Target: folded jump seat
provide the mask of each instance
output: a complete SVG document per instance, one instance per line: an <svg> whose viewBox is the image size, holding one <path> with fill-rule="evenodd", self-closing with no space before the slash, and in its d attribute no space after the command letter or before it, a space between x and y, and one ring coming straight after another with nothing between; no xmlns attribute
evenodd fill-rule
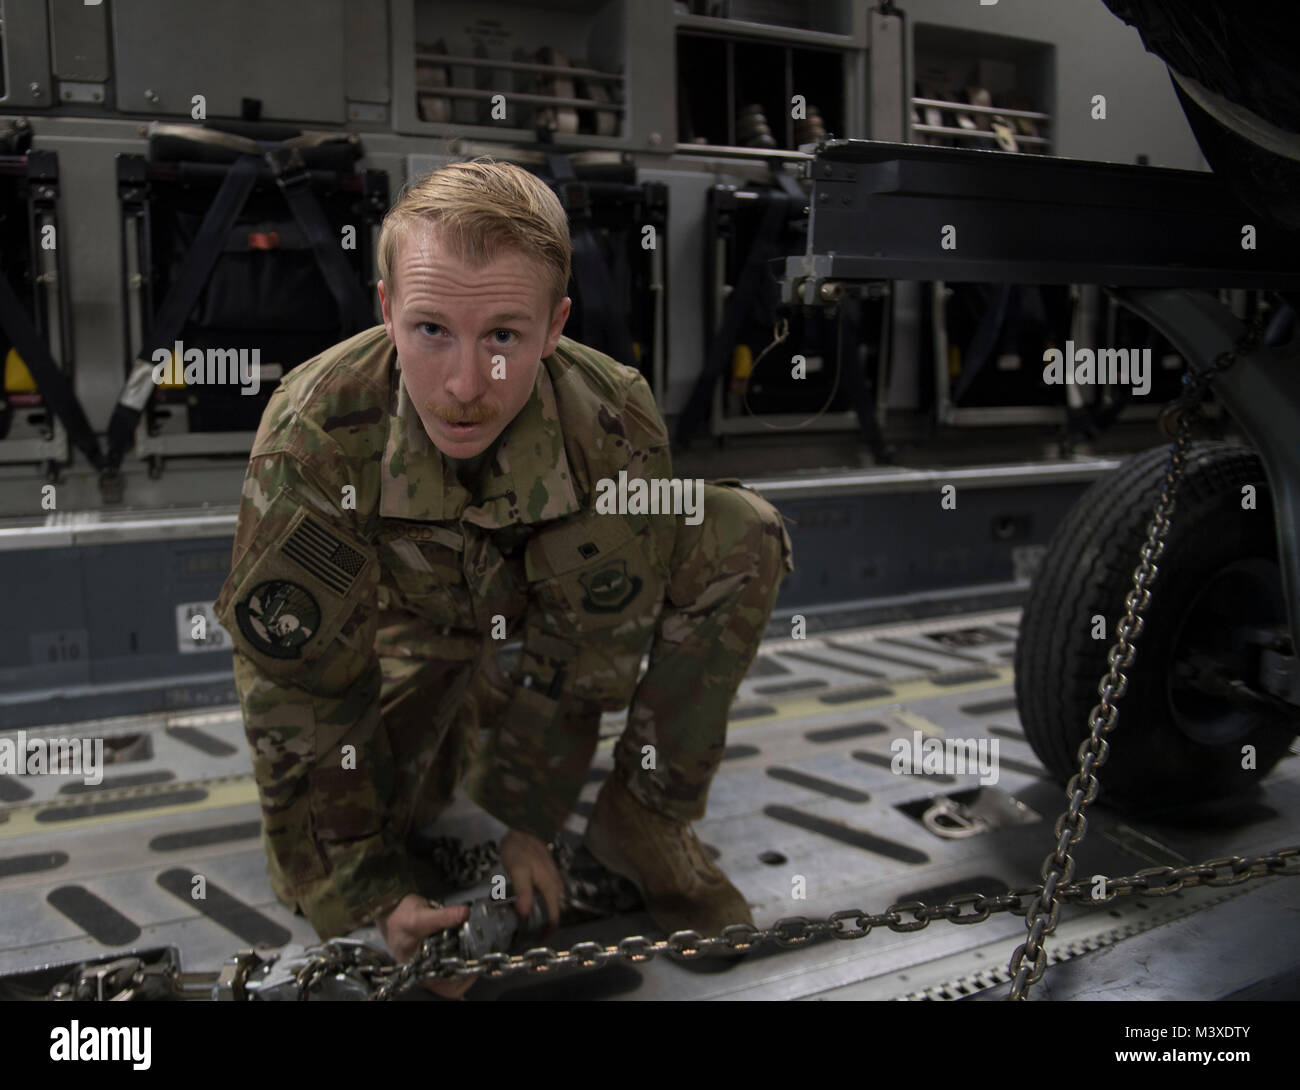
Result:
<svg viewBox="0 0 1300 1090"><path fill-rule="evenodd" d="M132 444L139 415L146 413L152 431L166 414L184 408L191 433L254 430L279 377L336 342L377 323L372 284L372 237L388 206L387 173L355 168L363 152L357 136L252 122L209 122L202 126L153 123L148 130L149 156L119 155L118 180L123 229L125 309L142 336L128 347L128 378L109 425L108 464L114 470ZM251 397L238 381L185 383L181 359L155 384L155 366L178 342L188 357L192 348L260 362L260 390Z"/></svg>

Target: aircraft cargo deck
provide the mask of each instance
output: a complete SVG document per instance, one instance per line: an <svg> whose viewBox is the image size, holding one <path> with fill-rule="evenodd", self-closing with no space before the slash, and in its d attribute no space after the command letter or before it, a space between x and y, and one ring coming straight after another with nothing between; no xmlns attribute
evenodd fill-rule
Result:
<svg viewBox="0 0 1300 1090"><path fill-rule="evenodd" d="M792 915L820 919L848 907L875 913L904 902L937 903L967 891L993 895L1036 883L1066 797L1045 774L1020 730L1011 668L1019 609L940 616L914 623L823 629L805 639L767 640L733 703L725 756L697 834L750 903L760 928ZM308 922L282 908L269 888L260 840L260 811L238 707L28 728L28 737L96 734L115 757L94 789L46 776L6 779L0 807L0 972L174 945L186 972L213 971L238 950L255 947L263 956L287 944L317 941ZM1294 997L1300 962L1300 884L1265 879L1235 886L1198 887L1164 896L1126 896L1098 908L1066 905L1047 948L1051 967L1031 999ZM478 980L466 999L920 999L999 998L1006 993L1008 958L1025 936L1024 919L1004 911L973 927L934 922L914 935L878 928L861 941L818 940L798 950L767 944L738 961L611 963L600 969ZM1300 766L1293 748L1253 796L1135 817L1093 804L1086 839L1075 849L1080 879L1277 849L1292 842L1300 809ZM956 776L895 772L930 739L971 741L992 764ZM659 936L647 914L639 912L559 930L548 942L557 951L589 939L611 944L628 935ZM500 837L504 827L459 795L435 830L468 844ZM586 787L565 831L576 846L610 760L620 717L611 714ZM487 883L443 896L448 903L487 895ZM207 898L191 899L191 880L202 874ZM1125 744L1122 699L1112 745ZM353 934L382 948L374 928ZM1143 937L1158 929L1160 941L1144 948Z"/></svg>

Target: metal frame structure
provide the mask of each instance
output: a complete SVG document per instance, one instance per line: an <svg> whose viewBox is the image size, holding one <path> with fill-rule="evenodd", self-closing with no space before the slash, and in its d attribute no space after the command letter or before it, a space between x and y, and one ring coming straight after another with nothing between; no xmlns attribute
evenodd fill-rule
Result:
<svg viewBox="0 0 1300 1090"><path fill-rule="evenodd" d="M1215 361L1242 337L1246 325L1205 288L1300 289L1293 233L1256 229L1254 249L1243 246L1243 227L1256 221L1219 179L1208 174L1060 159L1010 157L988 152L844 140L821 144L809 168L814 187L807 253L787 260L782 286L784 300L811 304L836 300L853 284L886 278L968 280L1017 283L1096 283L1109 285L1115 296L1174 344L1196 374L1212 374ZM1285 349L1261 348L1244 356L1215 382L1221 398L1261 454L1277 504L1277 531L1285 600L1293 643L1300 645L1300 451L1293 438L1300 433L1300 346Z"/></svg>
<svg viewBox="0 0 1300 1090"><path fill-rule="evenodd" d="M33 274L34 326L47 342L52 356L70 378L73 373L74 347L67 275L63 249L56 243L60 236L59 204L60 186L58 154L50 151L30 151L26 155L0 157L0 173L21 175L25 189L28 244ZM46 420L43 437L7 438L0 445L0 463L40 462L47 468L67 462L70 453L67 428L47 403L45 407ZM43 241L47 229L53 232L54 246L46 246Z"/></svg>

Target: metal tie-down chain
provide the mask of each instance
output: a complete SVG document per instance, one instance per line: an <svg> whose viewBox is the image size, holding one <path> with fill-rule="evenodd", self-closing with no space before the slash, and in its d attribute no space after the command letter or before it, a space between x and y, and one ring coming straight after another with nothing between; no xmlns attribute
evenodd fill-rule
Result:
<svg viewBox="0 0 1300 1090"><path fill-rule="evenodd" d="M1026 917L1029 936L1011 957L1012 986L1008 999L1022 1000L1046 970L1045 938L1056 930L1061 903L1101 906L1127 895L1165 896L1197 885L1224 886L1270 876L1300 876L1300 844L1251 857L1226 857L1178 867L1156 866L1125 877L1106 879L1105 896L1094 896L1094 880L1073 882L1075 862L1068 849L1083 841L1087 826L1084 810L1096 797L1099 786L1094 771L1105 762L1109 748L1105 738L1117 723L1116 702L1124 695L1135 648L1169 530L1175 494L1184 467L1191 424L1213 378L1256 345L1263 327L1258 321L1232 350L1221 354L1209 375L1187 374L1185 394L1170 408L1179 416L1165 481L1117 631L1119 638L1108 654L1110 669L1099 685L1101 700L1090 712L1090 735L1079 748L1080 768L1065 790L1070 805L1054 825L1058 845L1043 861L1043 885L1016 888L998 896L967 892L939 904L901 903L875 915L853 907L816 920L801 916L782 918L769 928L735 923L713 938L682 930L661 941L630 935L615 945L581 941L565 952L538 946L521 954L491 953L468 959L460 957L455 930L426 937L416 958L395 966L387 954L351 940L330 940L305 952L295 978L298 999L305 999L331 977L349 977L373 1000L389 1000L416 980L457 978L481 974L494 979L522 972L541 974L565 967L597 969L616 959L643 963L664 952L686 959L705 957L712 951L745 952L770 941L786 949L805 946L827 935L840 940L864 939L875 927L897 932L921 931L936 919L963 925L980 923L999 911ZM490 842L463 849L451 837L427 840L428 855L458 888L475 885L500 861L496 845ZM132 975L119 970L120 985L107 988L57 986L50 998L129 998L143 977L158 970L143 969ZM562 843L553 850L569 891L596 903L601 892L571 873L572 853ZM185 974L172 970L173 994L180 994L182 978L217 974ZM87 968L83 982L95 974Z"/></svg>
<svg viewBox="0 0 1300 1090"><path fill-rule="evenodd" d="M1207 375L1188 372L1183 396L1172 407L1179 419L1163 486L1134 575L1134 589L1125 599L1126 614L1117 626L1118 640L1107 656L1111 668L1098 687L1102 699L1089 715L1090 737L1079 747L1080 770L1065 789L1070 806L1053 827L1058 846L1043 862L1041 886L1019 888L998 896L967 892L935 906L910 901L873 916L859 909L840 910L821 920L790 916L765 929L741 923L725 928L718 937L706 938L693 931L680 931L661 941L631 935L612 947L593 942L578 943L566 952L540 946L517 955L489 954L477 959L437 958L434 940L427 940L418 958L394 970L389 982L408 981L418 975L447 979L482 972L493 978L524 971L542 973L561 967L598 968L616 957L639 963L663 952L694 959L716 949L742 952L770 941L784 948L800 947L824 935L846 940L862 938L879 926L895 932L916 932L938 918L959 924L975 924L1002 910L1025 916L1030 936L1011 956L1012 987L1008 999L1022 1000L1046 970L1045 938L1056 929L1061 903L1101 905L1135 892L1161 897L1197 885L1232 885L1270 875L1300 876L1300 845L1249 858L1233 856L1180 867L1151 867L1125 877L1107 879L1105 896L1093 896L1094 881L1074 882L1075 862L1068 850L1082 841L1088 828L1084 812L1100 788L1094 771L1105 762L1109 747L1104 737L1117 725L1117 703L1127 690L1125 670L1131 666L1158 570L1155 563L1165 549L1177 488L1185 465L1191 425L1212 379L1257 345L1264 326L1257 320L1232 350L1221 354ZM398 988L382 984L373 998L388 999Z"/></svg>
<svg viewBox="0 0 1300 1090"><path fill-rule="evenodd" d="M417 979L449 979L481 974L494 979L525 972L541 974L565 967L594 970L616 960L640 963L665 953L689 959L704 957L714 950L743 953L769 941L788 949L807 945L827 935L840 940L864 939L875 927L901 933L922 930L936 919L964 925L982 922L999 911L1027 917L1044 888L1029 885L998 895L967 893L930 906L918 901L895 905L874 916L856 908L841 910L823 919L788 917L765 929L741 923L724 928L718 937L703 937L693 931L679 931L660 941L639 935L626 937L614 945L581 941L565 952L539 946L520 954L490 953L473 960L457 957L443 935L426 938L417 957L401 965L379 968L364 964L354 950L333 964L335 971L352 966L374 989L371 999L387 1000ZM1299 845L1252 857L1227 857L1179 867L1151 867L1125 877L1108 879L1104 898L1094 897L1092 880L1057 885L1055 892L1058 909L1061 902L1099 906L1128 895L1164 896L1199 885L1226 886L1268 876L1300 876L1300 849Z"/></svg>
<svg viewBox="0 0 1300 1090"><path fill-rule="evenodd" d="M495 842L489 841L461 850L459 839L447 837L426 838L422 846L427 856L452 884L461 889L472 887L484 878L499 862L499 849Z"/></svg>
<svg viewBox="0 0 1300 1090"><path fill-rule="evenodd" d="M1125 599L1126 613L1116 627L1118 638L1106 656L1111 668L1097 687L1102 700L1089 712L1090 733L1078 750L1080 769L1065 788L1069 806L1053 826L1058 845L1045 859L1040 872L1044 883L1027 916L1028 938L1012 955L1008 971L1014 976L1008 1000L1025 1000L1030 987L1041 978L1046 968L1045 938L1058 926L1060 885L1072 881L1076 864L1068 849L1084 840L1087 824L1084 810L1096 797L1100 786L1092 771L1105 763L1110 747L1104 737L1116 728L1118 713L1115 703L1126 693L1128 682L1124 671L1132 665L1136 652L1134 644L1144 627L1144 614L1150 602L1151 589L1159 570L1155 562L1164 553L1178 485L1184 468L1192 421L1196 416L1214 378L1256 347L1264 327L1258 318L1233 348L1220 354L1207 375L1189 371L1184 375L1185 393L1162 416L1162 425L1167 427L1169 412L1177 416L1177 425L1158 502L1140 552L1140 560L1133 576L1133 588Z"/></svg>

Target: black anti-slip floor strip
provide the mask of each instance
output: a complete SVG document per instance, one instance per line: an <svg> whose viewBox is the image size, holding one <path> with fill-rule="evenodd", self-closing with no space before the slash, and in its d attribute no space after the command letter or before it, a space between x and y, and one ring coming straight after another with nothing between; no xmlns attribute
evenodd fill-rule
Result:
<svg viewBox="0 0 1300 1090"><path fill-rule="evenodd" d="M168 736L188 744L211 756L229 756L239 752L236 748L223 740L194 727L170 727L166 732Z"/></svg>
<svg viewBox="0 0 1300 1090"><path fill-rule="evenodd" d="M160 852L181 850L260 837L261 823L256 821L217 826L213 826L160 835L150 840L149 849Z"/></svg>
<svg viewBox="0 0 1300 1090"><path fill-rule="evenodd" d="M997 765L1000 769L1006 769L1037 777L1044 777L1046 773L1043 767L1005 757L999 754Z"/></svg>
<svg viewBox="0 0 1300 1090"><path fill-rule="evenodd" d="M106 777L98 784L92 785L81 783L66 784L59 788L59 793L63 795L75 795L168 782L176 778L172 772L164 770L157 770L112 777Z"/></svg>
<svg viewBox="0 0 1300 1090"><path fill-rule="evenodd" d="M1017 704L1015 698L1009 698L961 705L959 711L969 716L978 717L1016 710Z"/></svg>
<svg viewBox="0 0 1300 1090"><path fill-rule="evenodd" d="M893 756L865 751L853 751L851 755L854 759L893 771ZM939 783L951 784L956 782L954 777L942 774L925 774L919 772L897 773L901 775L923 776L927 779Z"/></svg>
<svg viewBox="0 0 1300 1090"><path fill-rule="evenodd" d="M820 656L812 652L796 651L787 651L782 654L788 658L793 658L813 665L833 668L843 672L859 674L867 677L880 678L888 677L887 673L873 670L860 666L838 660L828 656ZM832 647L836 650L851 650L848 648Z"/></svg>
<svg viewBox="0 0 1300 1090"><path fill-rule="evenodd" d="M761 704L738 707L732 707L728 713L728 720L738 720L776 714L778 709L770 705Z"/></svg>
<svg viewBox="0 0 1300 1090"><path fill-rule="evenodd" d="M946 671L930 675L928 679L931 683L940 686L955 686L980 681L997 679L1000 675L995 671L985 668L968 668Z"/></svg>
<svg viewBox="0 0 1300 1090"><path fill-rule="evenodd" d="M886 652L878 648L881 641L877 640L865 645L828 641L828 646L836 650L887 663L929 673L936 671L941 668L932 662ZM875 676L888 676L874 671L863 671ZM918 648L903 648L918 653Z"/></svg>
<svg viewBox="0 0 1300 1090"><path fill-rule="evenodd" d="M157 874L158 885L181 901L250 945L284 946L292 939L292 933L251 906L245 904L209 880L205 882L204 897L196 898L192 895L196 873L186 868L172 868Z"/></svg>
<svg viewBox="0 0 1300 1090"><path fill-rule="evenodd" d="M763 814L774 819L827 837L848 845L906 863L919 864L929 862L929 856L911 847L873 834L865 830L787 806L770 805L763 808Z"/></svg>
<svg viewBox="0 0 1300 1090"><path fill-rule="evenodd" d="M767 775L780 781L811 789L834 798L857 803L869 801L870 795L863 791L796 770L782 767L769 767L766 771Z"/></svg>
<svg viewBox="0 0 1300 1090"><path fill-rule="evenodd" d="M810 730L805 732L805 738L809 741L816 743L828 743L886 732L890 729L884 724L876 722L865 723Z"/></svg>
<svg viewBox="0 0 1300 1090"><path fill-rule="evenodd" d="M752 678L760 678L781 675L789 675L790 669L769 655L759 655L751 666L747 677Z"/></svg>
<svg viewBox="0 0 1300 1090"><path fill-rule="evenodd" d="M69 856L64 851L34 853L20 856L0 858L0 879L25 874L36 873L55 869L67 863Z"/></svg>
<svg viewBox="0 0 1300 1090"><path fill-rule="evenodd" d="M996 725L985 727L989 733L998 737L1021 742L1026 742L1025 734L1021 731Z"/></svg>
<svg viewBox="0 0 1300 1090"><path fill-rule="evenodd" d="M34 792L11 776L0 776L0 802L7 803L21 802L31 797Z"/></svg>
<svg viewBox="0 0 1300 1090"><path fill-rule="evenodd" d="M76 805L54 807L36 813L37 823L55 823L124 812L146 810L201 801L207 797L207 791L200 789L187 789L134 798L107 800Z"/></svg>
<svg viewBox="0 0 1300 1090"><path fill-rule="evenodd" d="M827 687L829 683L821 679L804 679L758 686L754 690L758 695L769 696L781 695L786 693Z"/></svg>
<svg viewBox="0 0 1300 1090"><path fill-rule="evenodd" d="M868 685L817 696L818 701L828 705L835 705L893 695L894 691L891 687L884 685Z"/></svg>
<svg viewBox="0 0 1300 1090"><path fill-rule="evenodd" d="M135 923L88 889L77 885L57 887L49 893L46 899L49 904L97 941L107 946L121 946L134 942L141 935L141 929Z"/></svg>

